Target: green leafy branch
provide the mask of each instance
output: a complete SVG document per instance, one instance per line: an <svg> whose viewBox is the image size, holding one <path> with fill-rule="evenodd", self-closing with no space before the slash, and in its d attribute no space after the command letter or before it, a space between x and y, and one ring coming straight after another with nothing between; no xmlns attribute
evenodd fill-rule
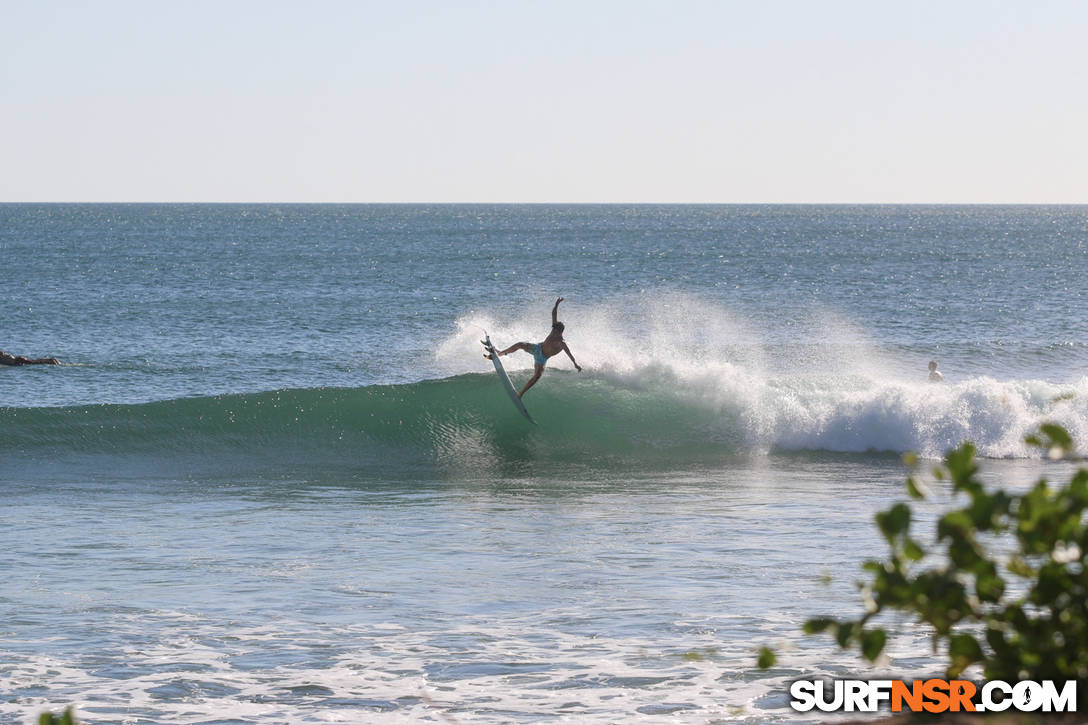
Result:
<svg viewBox="0 0 1088 725"><path fill-rule="evenodd" d="M872 620L887 609L906 612L931 629L935 649L944 641L949 657L946 676L955 677L977 662L989 679L1067 679L1088 680L1088 474L1082 467L1066 485L1054 487L1042 478L1025 494L1011 494L1003 490L987 491L979 480L974 446L966 444L948 453L942 465L933 471L938 479L950 481L954 491L967 497L966 504L939 517L934 545L927 547L911 534L912 510L908 503L898 503L876 515L876 522L891 550L887 559L863 564L873 581L865 586L865 613L856 619L812 618L803 626L806 634L828 632L843 649L857 648L871 662L882 654L888 638L886 630L871 625ZM1072 455L1073 443L1065 429L1048 423L1026 442L1044 448L1052 458ZM1015 552L1003 562L979 540L1012 540ZM907 480L907 491L913 499L926 498L925 490L911 475ZM776 658L766 647L760 653L760 666L771 666Z"/></svg>

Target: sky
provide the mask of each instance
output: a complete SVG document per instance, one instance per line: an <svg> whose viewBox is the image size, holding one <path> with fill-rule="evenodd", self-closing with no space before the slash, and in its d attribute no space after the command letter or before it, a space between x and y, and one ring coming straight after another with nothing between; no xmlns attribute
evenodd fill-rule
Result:
<svg viewBox="0 0 1088 725"><path fill-rule="evenodd" d="M510 0L505 2L320 0L50 1L0 0L0 201L236 202L1057 203L1088 203L1088 4L1079 0L756 1Z"/></svg>

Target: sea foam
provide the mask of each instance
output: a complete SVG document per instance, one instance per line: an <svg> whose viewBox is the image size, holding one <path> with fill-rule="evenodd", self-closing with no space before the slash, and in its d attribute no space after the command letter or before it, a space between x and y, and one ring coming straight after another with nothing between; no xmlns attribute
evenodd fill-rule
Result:
<svg viewBox="0 0 1088 725"><path fill-rule="evenodd" d="M565 338L584 371L581 376L544 379L526 397L527 405L551 407L558 399L578 415L626 415L646 424L628 423L620 427L641 429L650 445L667 439L669 444L711 445L726 442L756 452L817 450L840 452L913 452L935 458L964 441L973 441L981 455L994 458L1020 458L1040 455L1023 441L1044 422L1059 422L1079 441L1088 441L1088 378L1059 383L1040 380L1001 380L985 375L928 383L924 358L905 360L867 340L863 331L832 311L813 311L807 319L796 321L792 338L782 334L782 325L764 326L689 295L671 294L603 303L586 309L560 309L560 318L571 312ZM505 320L478 313L459 318L456 330L436 348L435 362L443 373L486 372L490 367L477 350L482 329L488 329L497 345L540 340L548 330L547 303L541 300L530 310ZM516 351L503 360L516 381L532 367L531 356ZM573 369L562 353L549 362L549 373ZM602 425L617 426L617 420L601 420ZM664 435L669 424L675 427L674 435ZM633 397L640 405L622 404ZM602 398L615 395L616 405Z"/></svg>

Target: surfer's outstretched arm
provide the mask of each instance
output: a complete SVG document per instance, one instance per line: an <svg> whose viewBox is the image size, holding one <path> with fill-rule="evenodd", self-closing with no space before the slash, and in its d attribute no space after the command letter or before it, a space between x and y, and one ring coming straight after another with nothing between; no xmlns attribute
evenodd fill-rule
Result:
<svg viewBox="0 0 1088 725"><path fill-rule="evenodd" d="M559 297L556 301L552 311L552 325L553 327L557 324L558 320L557 316L557 312L559 304L563 301L564 297Z"/></svg>
<svg viewBox="0 0 1088 725"><path fill-rule="evenodd" d="M578 364L566 343L564 342L561 347L571 360L577 370L581 372L582 368Z"/></svg>

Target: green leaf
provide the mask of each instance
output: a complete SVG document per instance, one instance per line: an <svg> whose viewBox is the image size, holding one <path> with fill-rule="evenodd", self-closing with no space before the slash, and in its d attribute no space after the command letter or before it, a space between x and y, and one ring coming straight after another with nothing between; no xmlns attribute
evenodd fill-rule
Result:
<svg viewBox="0 0 1088 725"><path fill-rule="evenodd" d="M886 643L887 637L886 632L882 629L873 629L862 633L860 638L861 642L861 647L863 656L870 661L874 661L880 654L883 650Z"/></svg>
<svg viewBox="0 0 1088 725"><path fill-rule="evenodd" d="M847 648L855 639L861 631L861 622L843 622L838 624L835 634L835 638L841 648Z"/></svg>
<svg viewBox="0 0 1088 725"><path fill-rule="evenodd" d="M951 662L947 673L949 677L958 676L962 671L975 662L981 661L984 657L981 647L975 638L967 634L959 633L949 636L949 654Z"/></svg>
<svg viewBox="0 0 1088 725"><path fill-rule="evenodd" d="M956 510L948 513L941 517L938 522L938 540L943 540L947 538L958 539L962 539L968 535L972 528L972 522L969 514L962 510Z"/></svg>
<svg viewBox="0 0 1088 725"><path fill-rule="evenodd" d="M990 570L978 575L976 579L976 591L980 600L984 602L999 602L1005 590L1005 582L994 570Z"/></svg>
<svg viewBox="0 0 1088 725"><path fill-rule="evenodd" d="M1051 448L1057 447L1066 453L1071 453L1074 447L1072 439L1070 435L1062 426L1051 423L1042 423L1040 427L1041 432L1049 438Z"/></svg>
<svg viewBox="0 0 1088 725"><path fill-rule="evenodd" d="M1023 578L1029 578L1034 576L1035 572L1023 557L1019 556L1015 556L1008 562L1007 569L1012 573Z"/></svg>
<svg viewBox="0 0 1088 725"><path fill-rule="evenodd" d="M777 660L775 653L769 647L761 647L759 651L757 665L759 669L767 669L774 666Z"/></svg>
<svg viewBox="0 0 1088 725"><path fill-rule="evenodd" d="M806 621L803 626L803 631L810 635L819 633L824 631L836 624L835 620L830 618L822 617L820 618L812 618Z"/></svg>
<svg viewBox="0 0 1088 725"><path fill-rule="evenodd" d="M945 464L956 489L961 490L974 488L978 485L973 478L979 469L974 459L975 449L971 443L964 443L960 448L949 451L946 456Z"/></svg>
<svg viewBox="0 0 1088 725"><path fill-rule="evenodd" d="M897 503L892 508L887 511L878 513L876 517L877 524L887 539L891 542L900 534L904 533L909 529L911 515L909 506L904 503Z"/></svg>
<svg viewBox="0 0 1088 725"><path fill-rule="evenodd" d="M40 715L38 721L39 725L78 725L71 707L68 707L61 716L57 716L50 712L45 712Z"/></svg>
<svg viewBox="0 0 1088 725"><path fill-rule="evenodd" d="M922 547L913 539L908 538L904 543L903 548L903 553L906 558L912 561L919 561L923 559L926 553Z"/></svg>
<svg viewBox="0 0 1088 725"><path fill-rule="evenodd" d="M873 573L879 576L888 570L889 566L882 562L873 560L869 560L862 564L862 569Z"/></svg>

